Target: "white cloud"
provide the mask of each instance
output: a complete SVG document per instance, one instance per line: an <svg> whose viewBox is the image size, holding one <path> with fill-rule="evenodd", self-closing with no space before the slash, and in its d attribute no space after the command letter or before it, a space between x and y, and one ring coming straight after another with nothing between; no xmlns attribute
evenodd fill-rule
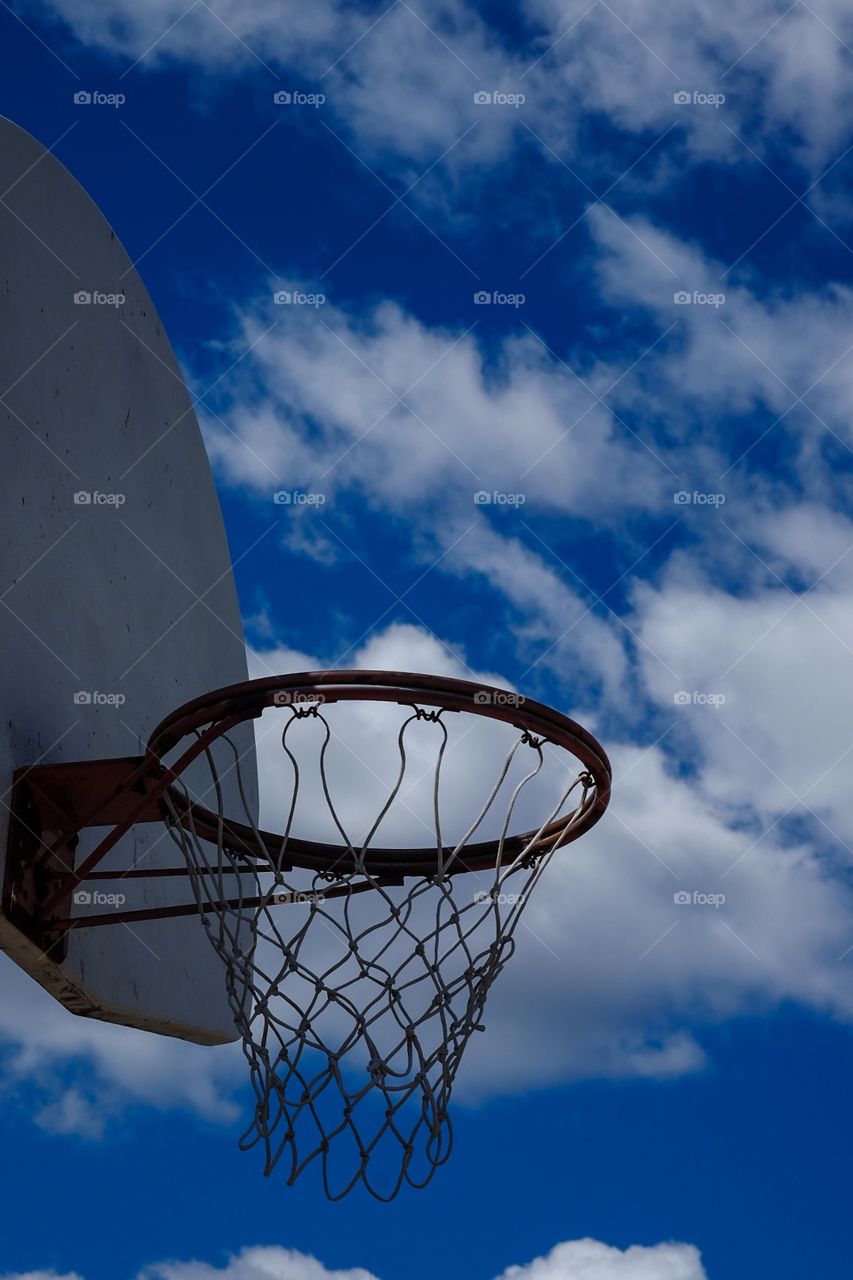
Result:
<svg viewBox="0 0 853 1280"><path fill-rule="evenodd" d="M98 1139L118 1114L133 1104L163 1110L188 1107L214 1123L229 1124L240 1114L232 1099L235 1086L243 1083L243 1063L236 1046L207 1048L71 1014L5 956L0 956L3 996L0 1006L0 1041L4 1046L4 1077L8 1085L25 1091L32 1100L34 1122L49 1132Z"/></svg>
<svg viewBox="0 0 853 1280"><path fill-rule="evenodd" d="M566 637L578 677L616 689L625 674L624 639L612 621L590 610L591 596L582 582L568 580L547 544L521 540L527 510L609 523L615 512L644 511L671 498L672 481L660 464L611 418L579 378L528 335L506 341L496 366L489 364L471 334L431 329L388 302L360 321L331 305L309 315L287 308L274 331L263 337L271 318L260 306L242 315L238 351L253 348L216 407L220 418L205 421L206 443L221 478L269 501L279 487L321 494L326 505L289 505L283 527L291 549L344 560L350 553L326 526L335 526L336 498L357 494L375 510L409 521L418 534L411 545L417 568L435 566L435 571L476 578L509 606L516 635L544 664L566 669L566 648L555 641ZM594 374L604 391L606 370Z"/></svg>
<svg viewBox="0 0 853 1280"><path fill-rule="evenodd" d="M759 511L748 532L773 570L783 577L793 571L801 576L807 587L831 573L833 584L850 583L853 578L853 564L847 553L853 544L853 522L845 516L813 502L795 502L785 508Z"/></svg>
<svg viewBox="0 0 853 1280"><path fill-rule="evenodd" d="M803 435L803 473L821 483L809 461L821 443L832 444L832 431L843 440L850 440L850 407L853 396L853 357L849 336L853 307L853 290L833 283L813 292L772 289L753 276L750 287L738 282L738 272L727 275L725 265L640 216L621 223L607 211L595 209L588 218L601 255L596 269L606 297L615 306L628 304L653 313L663 328L678 323L672 339L639 365L635 377L620 386L616 401L646 404L670 421L681 435L701 421L721 459L721 433L731 434L731 420L764 406L783 421L774 429L778 435L793 430ZM773 421L773 417L746 435L741 449L751 446ZM694 293L724 297L722 305L691 301ZM716 474L739 457L729 437L724 444L731 455ZM680 305L673 300L680 291L690 295L691 302ZM800 395L819 417L796 404Z"/></svg>
<svg viewBox="0 0 853 1280"><path fill-rule="evenodd" d="M703 1067L702 1026L724 1019L763 1013L789 1001L849 1020L853 1017L848 968L839 959L853 938L853 904L816 853L803 843L785 847L774 832L744 821L740 829L727 808L703 797L701 786L675 777L660 748L646 750L607 742L616 770L611 810L594 830L552 861L541 887L526 909L517 952L493 990L487 1016L489 1034L473 1043L463 1069L463 1089L491 1093L573 1078L666 1078ZM722 894L725 902L710 906L711 897ZM686 892L690 905L675 901Z"/></svg>
<svg viewBox="0 0 853 1280"><path fill-rule="evenodd" d="M246 1248L230 1259L227 1265L222 1268L200 1262L162 1262L146 1268L136 1280L376 1280L372 1273L360 1267L344 1270L329 1270L313 1256L276 1246Z"/></svg>
<svg viewBox="0 0 853 1280"><path fill-rule="evenodd" d="M747 157L726 132L721 121L740 132L753 115L759 118L765 135L786 130L804 155L834 159L833 148L841 151L851 107L848 53L852 15L843 0L825 0L808 8L779 0L732 4L722 8L711 0L690 0L663 15L640 0L617 0L578 21L588 6L583 0L526 0L527 12L542 24L541 50L577 21L569 39L564 39L542 63L584 109L605 111L622 128L639 132L666 128L675 117L688 132L692 153ZM724 108L690 104L672 112L674 91L726 94ZM572 73L582 66L585 74L577 87L572 86ZM754 123L749 135L750 145L756 145Z"/></svg>
<svg viewBox="0 0 853 1280"><path fill-rule="evenodd" d="M678 777L662 748L607 741L616 774L611 810L593 831L555 857L526 910L516 953L492 991L486 1017L489 1035L471 1041L460 1075L461 1096L484 1096L576 1077L666 1078L703 1068L701 1028L717 1020L762 1012L791 1001L849 1021L853 1010L846 966L838 961L853 936L853 905L817 852L802 841L787 844L772 824L779 811L758 797L750 772L712 763L695 778ZM378 809L394 769L391 728L369 711L359 722L351 753L333 757L332 792L342 812ZM471 676L443 647L415 627L391 627L351 657L354 666L434 671ZM487 726L472 748L468 738L457 762L453 754L443 805L458 830L496 772L495 735ZM718 633L737 632L723 608L714 617L714 598L707 592L677 611L689 629L684 652L712 652ZM422 787L409 791L392 836L408 842L421 840L430 822L431 778L426 755L413 772L423 776ZM677 707L670 687L662 695L661 731L688 723L698 735L715 732L717 710L708 706ZM262 653L255 670L323 669L324 657L278 651ZM280 767L280 747L272 735L261 744L261 770L269 788ZM641 635L664 646L651 625L652 606L642 614ZM521 830L542 812L533 806L519 816ZM319 792L304 810L311 819L323 808ZM689 732L680 749L688 758L694 747ZM502 678L482 673L482 680L507 686ZM690 905L676 903L676 893L689 893ZM767 701L767 689L758 685L759 706ZM717 907L707 903L715 894L725 898Z"/></svg>
<svg viewBox="0 0 853 1280"><path fill-rule="evenodd" d="M298 0L218 0L214 13L205 5L187 7L182 0L152 0L142 7L131 0L75 0L59 7L50 0L35 0L31 9L50 13L69 26L79 40L135 65L134 75L176 64L198 65L216 76L247 72L268 89L271 108L273 92L282 89L322 90L327 96L326 117L371 154L390 150L415 163L409 179L411 183L473 126L476 132L476 153L483 162L503 148L516 123L513 110L483 111L474 102L474 92L484 85L509 90L527 63L509 53L472 6L457 0L420 0L417 5L390 4L384 14L361 11L344 0L319 0L307 7Z"/></svg>
<svg viewBox="0 0 853 1280"><path fill-rule="evenodd" d="M751 808L767 822L791 809L801 815L811 809L830 829L815 823L817 834L850 857L853 817L849 783L850 722L853 717L850 634L853 599L848 571L837 582L833 575L806 594L798 594L777 583L742 598L713 587L701 573L673 575L656 588L647 585L637 589L638 631L646 646L641 658L647 683L662 705L671 703L676 690L668 667L678 673L679 689L724 695L722 706L695 705L679 708L684 729L695 736L702 761L701 785L718 803Z"/></svg>
<svg viewBox="0 0 853 1280"><path fill-rule="evenodd" d="M207 443L223 479L261 495L286 482L320 490L332 505L337 494L356 492L376 510L408 518L422 536L417 549L426 560L438 545L444 572L498 564L492 580L524 615L553 618L552 638L568 628L573 610L590 595L561 565L541 518L567 516L600 529L647 516L676 519L696 514L672 507L677 490L721 492L728 505L722 514L744 537L791 497L790 485L800 482L815 508L844 504L839 476L826 460L851 440L853 290L834 283L813 291L779 292L754 276L748 286L697 247L638 216L623 223L603 209L593 209L588 220L599 252L594 266L603 297L615 308L647 312L655 326L634 359L597 363L576 354L562 363L529 332L508 338L490 360L473 334L428 327L390 302L359 319L331 305L309 316L288 310L269 335L270 308L258 303L239 314L235 358L251 348L216 406L229 429L211 417L205 425ZM291 546L328 559L344 552L311 516L335 513L333 505L293 513ZM765 449L788 445L775 481L755 470ZM723 296L722 306L674 301L679 293ZM541 543L523 534L526 552L515 541L535 516ZM606 667L615 678L621 661L609 641ZM726 558L750 559L727 534ZM628 429L639 419L643 443ZM595 620L583 632L609 626Z"/></svg>
<svg viewBox="0 0 853 1280"><path fill-rule="evenodd" d="M46 1131L58 1135L75 1136L97 1139L103 1137L108 1117L106 1107L93 1099L86 1097L79 1089L71 1087L64 1090L34 1114L35 1124Z"/></svg>
<svg viewBox="0 0 853 1280"><path fill-rule="evenodd" d="M634 1245L623 1251L588 1238L559 1244L547 1255L524 1265L509 1267L498 1280L708 1280L698 1251L694 1246L685 1244L660 1244L649 1247Z"/></svg>
<svg viewBox="0 0 853 1280"><path fill-rule="evenodd" d="M383 16L359 12L340 0L271 4L269 0L218 0L215 18L205 5L187 8L182 0L152 0L143 7L128 0L40 0L30 6L65 22L80 41L131 62L141 59L134 74L180 62L226 76L240 69L269 79L270 92L279 85L265 64L289 82L309 77L327 90L329 116L370 154L387 150L412 163L411 181L473 125L474 131L449 159L451 163L488 163L529 136L518 122L522 118L556 150L569 152L575 147L577 120L585 111L608 117L614 125L643 139L677 124L695 158L717 157L757 164L722 122L759 150L780 138L813 167L825 167L842 151L853 100L849 70L849 46L853 41L853 18L844 0L815 0L811 7L775 0L720 6L711 0L689 0L664 14L640 0L614 0L608 5L589 5L588 0L525 0L531 39L513 46L465 0L427 0L390 6ZM524 108L479 108L472 102L475 90L525 93ZM673 94L679 90L726 94L724 107L674 105Z"/></svg>
<svg viewBox="0 0 853 1280"><path fill-rule="evenodd" d="M692 1244L664 1243L653 1246L631 1246L623 1251L590 1239L560 1243L546 1256L521 1266L510 1266L497 1280L708 1280L698 1251ZM135 1280L377 1280L372 1273L360 1267L343 1270L330 1270L312 1256L278 1246L246 1247L222 1268L199 1261L173 1261L156 1263L139 1273ZM59 1275L54 1272L32 1272L2 1276L0 1280L83 1280L75 1274Z"/></svg>
<svg viewBox="0 0 853 1280"><path fill-rule="evenodd" d="M32 1271L25 1273L8 1273L0 1276L0 1280L84 1280L76 1273L58 1273L54 1271Z"/></svg>
<svg viewBox="0 0 853 1280"><path fill-rule="evenodd" d="M443 569L503 559L520 564L513 538L533 516L577 518L599 528L650 515L680 517L672 496L679 489L723 492L726 519L744 530L792 496L781 487L798 479L815 505L843 503L838 477L826 458L851 441L853 290L836 284L797 293L775 290L755 276L747 284L701 250L639 216L623 222L599 207L587 216L598 251L594 267L603 298L614 308L647 312L654 326L633 359L626 353L616 365L575 354L562 363L529 332L515 334L489 357L474 333L427 326L389 301L360 318L330 304L318 311L281 307L269 334L272 307L258 301L237 314L233 354L244 358L214 406L228 426L210 417L204 425L208 447L223 479L262 496L285 484L321 491L332 505L337 494L356 492L375 509L409 519L427 538L418 549L454 549ZM494 575L496 583L523 585L540 616L562 598L569 612L587 593L560 566L545 539L528 543L527 567ZM313 516L334 513L334 505L293 511L291 545L328 559L343 552ZM789 445L775 483L754 470L764 450L781 442ZM723 297L722 306L692 300L694 295ZM532 588L545 574L549 580L545 592ZM692 298L686 306L674 301L680 292Z"/></svg>
<svg viewBox="0 0 853 1280"><path fill-rule="evenodd" d="M524 545L519 538L503 536L483 524L457 544L442 562L444 569L463 575L483 577L495 592L505 598L517 614L516 634L527 645L538 645L544 662L566 672L570 667L577 677L593 675L599 679L611 696L616 696L626 673L626 658L623 640L612 624L602 619L568 582L565 576L561 579L543 557Z"/></svg>
<svg viewBox="0 0 853 1280"><path fill-rule="evenodd" d="M260 303L239 315L234 354L244 356L225 401L229 431L214 420L205 425L209 447L229 478L269 492L286 478L327 491L356 486L377 504L399 511L458 503L473 514L499 515L514 504L489 503L477 513L473 496L479 491L516 495L551 511L601 515L618 502L643 509L652 501L651 487L660 483L659 469L649 454L626 439L581 380L585 371L560 365L530 333L507 339L497 359L488 364L472 333L428 327L389 301L358 319L331 304L312 312Z"/></svg>
<svg viewBox="0 0 853 1280"><path fill-rule="evenodd" d="M214 70L252 69L260 75L263 70L260 59L285 55L292 66L307 58L312 69L318 68L326 50L340 43L340 52L364 28L339 0L325 0L308 8L295 0L284 0L275 7L266 0L219 0L214 14L201 6L188 6L177 0L152 0L142 7L131 0L110 0L105 5L97 0L74 0L70 6L58 9L56 16L67 23L81 41L131 61L142 59L140 67L149 68L184 59ZM49 12L55 7L48 2L31 6ZM278 86L270 75L271 89Z"/></svg>

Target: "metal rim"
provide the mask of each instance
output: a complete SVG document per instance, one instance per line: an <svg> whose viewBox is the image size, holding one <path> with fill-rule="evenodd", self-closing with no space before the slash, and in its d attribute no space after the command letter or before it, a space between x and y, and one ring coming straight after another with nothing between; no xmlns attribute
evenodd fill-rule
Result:
<svg viewBox="0 0 853 1280"><path fill-rule="evenodd" d="M236 724L259 717L266 708L294 706L302 696L309 705L314 696L326 703L342 701L382 701L415 707L423 705L496 719L570 752L589 774L595 787L594 798L567 830L565 817L547 825L529 852L532 857L569 844L598 823L609 803L612 772L606 753L594 736L573 720L543 703L524 698L513 704L506 700L520 696L496 687L448 677L377 670L332 670L274 676L251 680L211 691L179 707L156 726L149 739L146 754L169 774L173 770L163 759L191 732L199 735L174 768L179 772ZM192 821L200 831L219 825L220 836L233 848L263 858L282 843L282 835L261 831L226 817L223 822L203 806L190 802L182 825ZM436 848L385 848L378 846L367 851L364 867L378 876L428 875L436 860ZM469 844L454 873L492 868L500 852L502 864L512 860L535 833L527 832L506 839L501 850L497 840ZM294 865L315 871L340 865L349 855L347 847L291 838L287 842L287 859Z"/></svg>

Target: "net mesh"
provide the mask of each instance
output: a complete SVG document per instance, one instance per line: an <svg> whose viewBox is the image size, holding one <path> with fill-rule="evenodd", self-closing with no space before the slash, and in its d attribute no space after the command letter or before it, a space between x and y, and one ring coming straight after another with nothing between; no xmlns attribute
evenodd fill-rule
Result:
<svg viewBox="0 0 853 1280"><path fill-rule="evenodd" d="M281 1165L290 1186L312 1162L320 1166L326 1196L336 1201L360 1182L378 1199L391 1200L405 1183L422 1188L449 1156L453 1138L448 1104L461 1060L472 1035L481 1030L488 991L515 948L514 936L522 911L556 847L594 801L594 779L574 761L539 829L528 832L504 860L512 820L524 793L543 768L543 740L517 730L486 799L462 835L452 842L442 835L441 784L448 733L440 710L407 709L396 740L399 768L366 834L352 840L333 798L328 763L332 727L326 711L317 704L290 707L281 735L288 820L276 848L262 840L241 782L245 816L257 839L251 853L231 839L204 840L172 803L168 830L182 851L209 940L224 964L229 1002L242 1041L255 1097L254 1117L239 1143L244 1149L261 1146L267 1175ZM425 720L439 728L430 784L435 856L429 873L395 878L371 868L367 855L396 804L405 803L409 734ZM302 773L290 736L308 718L322 725L318 790L339 838L324 872L315 873L290 865L288 852ZM496 807L499 811L494 865L467 875L466 851ZM240 780L241 756L226 735L227 761L206 750L211 789L221 803L222 780L234 770ZM555 819L566 823L559 838L543 849L540 833ZM259 860L257 841L268 853Z"/></svg>

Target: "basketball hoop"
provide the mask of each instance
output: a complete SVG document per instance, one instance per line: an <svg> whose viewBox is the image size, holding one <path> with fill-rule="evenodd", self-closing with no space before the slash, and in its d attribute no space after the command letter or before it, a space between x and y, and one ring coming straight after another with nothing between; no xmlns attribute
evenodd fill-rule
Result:
<svg viewBox="0 0 853 1280"><path fill-rule="evenodd" d="M157 726L139 759L20 770L15 797L17 859L4 898L26 932L43 947L60 946L70 930L155 918L149 911L68 915L70 896L84 882L117 874L96 868L134 822L162 821L181 854L181 866L159 874L187 875L195 902L163 909L155 915L198 913L223 967L229 1002L250 1070L256 1110L240 1146L262 1148L266 1175L282 1165L289 1185L312 1163L320 1164L326 1195L338 1200L360 1181L378 1199L391 1200L405 1182L422 1188L450 1155L452 1135L448 1106L462 1056L474 1032L481 1031L488 990L513 953L520 914L553 855L597 823L609 800L610 767L603 749L589 733L557 711L505 691L443 677L374 671L328 671L250 681L216 691L183 706ZM356 835L328 764L336 737L334 705L382 703L400 707L392 772L375 815ZM449 721L455 713L500 721L513 731L511 743L484 798L451 838L443 810ZM281 729L282 763L275 787L287 818L277 834L260 828L241 775L242 757L231 731L248 720L261 732L264 716ZM429 756L431 840L416 847L377 843L407 797L414 748L421 763ZM511 829L545 763L545 752L561 756L562 779L537 827L518 833ZM75 844L81 828L111 824L113 829L75 869ZM309 817L331 825L335 839L309 839L294 830L300 800ZM224 813L224 778L237 777L242 811ZM298 739L308 729L316 737L313 774ZM147 872L131 867L127 879Z"/></svg>

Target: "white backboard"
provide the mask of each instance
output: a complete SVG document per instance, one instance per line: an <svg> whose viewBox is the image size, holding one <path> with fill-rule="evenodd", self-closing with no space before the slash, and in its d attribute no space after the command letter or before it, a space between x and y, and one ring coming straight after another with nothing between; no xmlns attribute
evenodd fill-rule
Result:
<svg viewBox="0 0 853 1280"><path fill-rule="evenodd" d="M0 560L0 797L0 860L4 854L12 769L27 765L136 754L156 723L175 706L208 690L247 678L245 651L227 541L205 450L184 381L151 299L111 227L68 171L29 134L0 118L0 506L4 521ZM66 960L45 959L7 920L0 919L0 946L75 1012L211 1044L235 1039L220 964L196 917L72 931ZM180 857L159 824L137 827L111 856L111 865L175 866ZM135 880L133 907L187 900L186 886ZM252 752L249 730L239 744Z"/></svg>

